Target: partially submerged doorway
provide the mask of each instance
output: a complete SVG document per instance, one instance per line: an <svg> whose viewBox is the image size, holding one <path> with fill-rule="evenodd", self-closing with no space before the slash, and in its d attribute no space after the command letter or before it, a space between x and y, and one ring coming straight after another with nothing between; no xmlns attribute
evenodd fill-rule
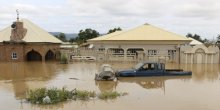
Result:
<svg viewBox="0 0 220 110"><path fill-rule="evenodd" d="M54 60L55 58L55 54L50 50L46 53L45 58L46 62L48 60Z"/></svg>
<svg viewBox="0 0 220 110"><path fill-rule="evenodd" d="M42 61L42 56L40 55L41 54L36 51L32 50L31 51L27 53L26 58L27 56L27 61Z"/></svg>

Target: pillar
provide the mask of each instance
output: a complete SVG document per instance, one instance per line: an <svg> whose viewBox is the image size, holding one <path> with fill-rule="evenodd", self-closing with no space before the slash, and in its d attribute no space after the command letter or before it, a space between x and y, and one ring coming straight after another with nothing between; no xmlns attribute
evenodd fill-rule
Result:
<svg viewBox="0 0 220 110"><path fill-rule="evenodd" d="M124 61L126 61L127 57L127 48L123 48L124 52Z"/></svg>
<svg viewBox="0 0 220 110"><path fill-rule="evenodd" d="M205 63L207 64L208 63L207 60L207 54L205 52Z"/></svg>
<svg viewBox="0 0 220 110"><path fill-rule="evenodd" d="M45 62L45 56L42 56L42 62Z"/></svg>
<svg viewBox="0 0 220 110"><path fill-rule="evenodd" d="M194 57L193 53L191 53L191 64L193 64L193 57Z"/></svg>
<svg viewBox="0 0 220 110"><path fill-rule="evenodd" d="M212 55L211 60L212 61L211 64L215 63L214 62L214 54L210 54Z"/></svg>
<svg viewBox="0 0 220 110"><path fill-rule="evenodd" d="M104 57L103 55L104 59L103 57L104 61L106 61L108 60L108 55L109 57L108 52L108 48L105 48L104 53Z"/></svg>

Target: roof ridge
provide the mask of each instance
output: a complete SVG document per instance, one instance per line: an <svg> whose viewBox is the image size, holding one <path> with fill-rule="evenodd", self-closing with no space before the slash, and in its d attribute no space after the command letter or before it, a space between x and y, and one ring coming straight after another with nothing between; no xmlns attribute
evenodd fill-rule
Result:
<svg viewBox="0 0 220 110"><path fill-rule="evenodd" d="M143 25L139 26L135 27L137 28L133 28L129 30L123 31L123 32L113 36L111 36L111 38L114 37L118 36L119 35L124 34L128 32L136 30L136 29L141 27ZM106 40L110 38L110 37L106 39Z"/></svg>
<svg viewBox="0 0 220 110"><path fill-rule="evenodd" d="M153 25L149 25L160 30L170 33L177 35L178 37L187 38L183 36L173 32L163 29Z"/></svg>
<svg viewBox="0 0 220 110"><path fill-rule="evenodd" d="M29 42L44 42L57 43L61 43L63 42L52 35L44 29L27 19L22 19L18 21L23 22L23 27L27 29L27 32L24 38L23 39L24 41ZM11 40L10 39L11 33L11 28L12 27L8 26L7 27L0 31L0 42L7 41Z"/></svg>

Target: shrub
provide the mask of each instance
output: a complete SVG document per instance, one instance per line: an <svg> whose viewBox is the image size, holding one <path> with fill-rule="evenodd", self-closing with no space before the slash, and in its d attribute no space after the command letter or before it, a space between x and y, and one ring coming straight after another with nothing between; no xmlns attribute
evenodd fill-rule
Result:
<svg viewBox="0 0 220 110"><path fill-rule="evenodd" d="M68 63L68 58L67 54L62 54L61 57L61 62L59 63L66 64Z"/></svg>
<svg viewBox="0 0 220 110"><path fill-rule="evenodd" d="M76 90L76 98L83 100L86 100L90 98L90 97L94 97L92 98L96 97L96 93L93 91L94 92L83 90Z"/></svg>
<svg viewBox="0 0 220 110"><path fill-rule="evenodd" d="M65 101L68 99L71 99L73 97L73 93L72 92L67 90L64 88L60 89L54 88L45 89L47 88L38 88L40 89L30 90L27 92L27 99L26 97L27 101L28 101L32 103L47 104L51 103L51 104L60 102Z"/></svg>
<svg viewBox="0 0 220 110"><path fill-rule="evenodd" d="M88 100L90 98L94 98L98 96L99 99L105 99L103 100L109 99L113 99L118 97L121 96L127 95L127 93L109 92L103 92L97 95L94 91L81 90L77 90L75 89L71 91L66 90L66 88L59 89L54 87L53 88L45 89L47 88L42 88L31 90L28 91L27 94L26 100L31 103L38 104L52 104L65 101L69 99L73 99Z"/></svg>
<svg viewBox="0 0 220 110"><path fill-rule="evenodd" d="M113 99L118 97L122 95L121 94L117 92L103 92L101 93L97 96L101 99L105 99L103 100L109 99Z"/></svg>
<svg viewBox="0 0 220 110"><path fill-rule="evenodd" d="M26 101L30 101L32 103L41 103L39 104L43 103L43 100L41 100L45 97L46 89L47 88L38 88L40 89L31 90L26 93L28 94L26 99L28 100Z"/></svg>

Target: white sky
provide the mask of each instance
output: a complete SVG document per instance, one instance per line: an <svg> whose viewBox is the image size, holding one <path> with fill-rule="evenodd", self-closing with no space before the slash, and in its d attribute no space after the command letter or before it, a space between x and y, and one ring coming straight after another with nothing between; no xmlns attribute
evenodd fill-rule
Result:
<svg viewBox="0 0 220 110"><path fill-rule="evenodd" d="M220 35L220 0L1 0L0 7L0 30L11 24L12 22L16 20L16 14L15 10L18 9L20 10L20 18L25 18L30 20L44 29L50 32L78 33L80 29L91 28L96 30L102 33L106 33L110 29L116 27L120 27L125 30L133 28L143 24L148 23L157 26L166 30L171 31L184 36L189 32L192 33L196 33L205 38L211 39L216 38L219 33Z"/></svg>

